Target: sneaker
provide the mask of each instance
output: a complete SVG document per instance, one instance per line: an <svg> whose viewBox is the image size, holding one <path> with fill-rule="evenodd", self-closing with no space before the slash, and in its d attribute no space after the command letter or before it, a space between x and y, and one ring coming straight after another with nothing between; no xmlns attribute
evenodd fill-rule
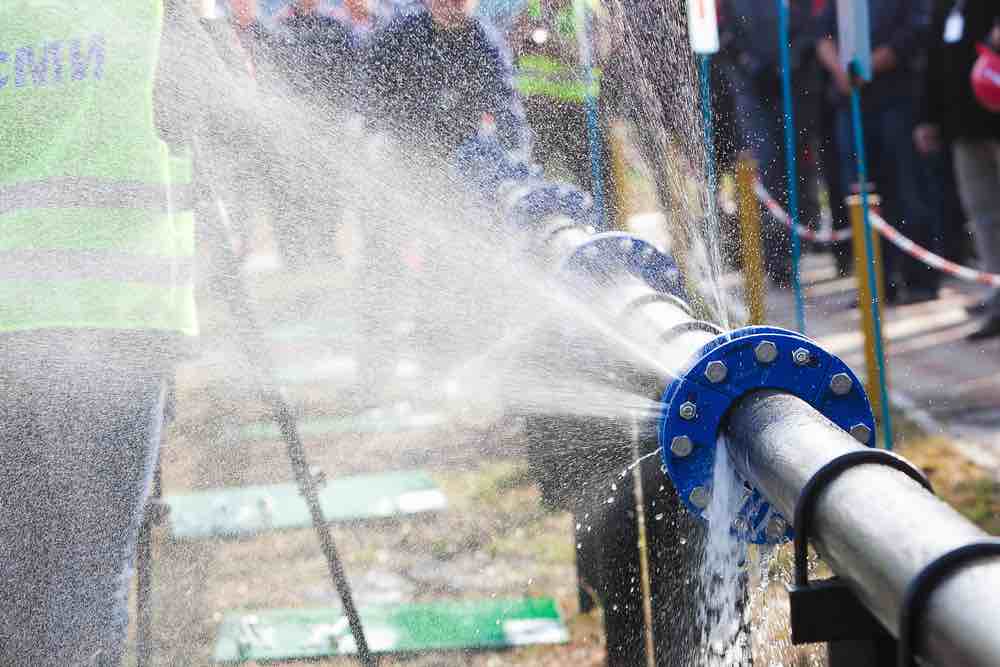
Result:
<svg viewBox="0 0 1000 667"><path fill-rule="evenodd" d="M984 340L1000 336L1000 315L996 315L989 317L980 328L966 336L966 340L971 341L975 341Z"/></svg>

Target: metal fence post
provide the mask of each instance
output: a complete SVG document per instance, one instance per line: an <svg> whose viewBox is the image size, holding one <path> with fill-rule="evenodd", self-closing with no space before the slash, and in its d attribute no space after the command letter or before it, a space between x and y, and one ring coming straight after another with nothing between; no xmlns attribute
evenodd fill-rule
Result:
<svg viewBox="0 0 1000 667"><path fill-rule="evenodd" d="M858 308L861 318L865 342L866 384L873 411L876 416L881 414L881 395L879 389L882 381L888 381L888 377L882 378L877 352L876 331L873 314L870 304L875 300L881 320L882 316L885 284L881 245L878 238L873 245L874 261L871 268L866 258L864 217L860 195L850 195L846 199L852 230L852 244L858 295ZM871 209L877 212L880 204L880 198L874 194L868 194ZM870 268L875 271L875 282L877 294L873 295L870 288L869 273ZM882 350L886 344L881 340Z"/></svg>

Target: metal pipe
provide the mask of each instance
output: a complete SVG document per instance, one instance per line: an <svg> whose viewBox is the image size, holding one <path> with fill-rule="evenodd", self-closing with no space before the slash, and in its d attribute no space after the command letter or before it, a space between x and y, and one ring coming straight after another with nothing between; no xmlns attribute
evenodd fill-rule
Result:
<svg viewBox="0 0 1000 667"><path fill-rule="evenodd" d="M892 634L897 636L901 602L907 585L933 559L959 546L987 537L984 532L901 472L879 465L863 465L842 473L819 495L810 541L831 569L847 582L859 599ZM730 454L739 473L766 496L784 516L791 517L803 486L821 467L839 455L861 448L853 438L803 401L785 393L763 390L747 395L735 405L724 427ZM1000 558L968 566L950 578L932 597L921 627L926 628L917 645L917 652L935 665L981 667L1000 665L1000 633L996 624L1000 616Z"/></svg>

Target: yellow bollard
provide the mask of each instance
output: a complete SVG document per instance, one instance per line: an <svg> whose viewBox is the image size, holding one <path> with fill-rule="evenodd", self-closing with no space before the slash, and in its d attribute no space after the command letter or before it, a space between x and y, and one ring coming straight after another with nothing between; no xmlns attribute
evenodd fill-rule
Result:
<svg viewBox="0 0 1000 667"><path fill-rule="evenodd" d="M881 415L881 410L879 365L877 359L874 320L870 306L873 296L870 289L869 271L865 243L865 230L862 204L860 195L850 195L846 199L852 230L852 244L858 295L858 305L861 316L865 340L866 384L874 415ZM885 286L880 236L872 229L875 278L877 293L877 304L880 320L885 322L882 316ZM870 193L868 196L870 211L879 212L880 198L876 195ZM884 354L887 350L883 338L882 347Z"/></svg>
<svg viewBox="0 0 1000 667"><path fill-rule="evenodd" d="M754 192L754 184L758 176L756 160L746 154L741 154L738 160L736 174L738 197L738 211L746 302L749 310L749 324L764 324L766 304L765 297L765 277L761 236L760 205Z"/></svg>

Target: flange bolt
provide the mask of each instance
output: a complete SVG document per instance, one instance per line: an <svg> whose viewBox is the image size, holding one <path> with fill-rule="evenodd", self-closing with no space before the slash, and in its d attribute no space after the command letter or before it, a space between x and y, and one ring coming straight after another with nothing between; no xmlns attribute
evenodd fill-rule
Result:
<svg viewBox="0 0 1000 667"><path fill-rule="evenodd" d="M724 362L717 360L715 360L708 363L704 372L704 375L709 382L714 383L720 383L724 381L728 374L728 369Z"/></svg>
<svg viewBox="0 0 1000 667"><path fill-rule="evenodd" d="M846 373L836 373L831 377L829 385L830 389L835 395L842 396L848 394L851 390L853 386L853 382L850 376Z"/></svg>
<svg viewBox="0 0 1000 667"><path fill-rule="evenodd" d="M768 521L765 531L765 535L769 540L776 541L786 534L787 525L784 519L779 516L772 516Z"/></svg>
<svg viewBox="0 0 1000 667"><path fill-rule="evenodd" d="M703 486L697 486L690 492L689 497L690 502L696 507L703 510L703 509L707 508L711 501L711 491L707 488Z"/></svg>
<svg viewBox="0 0 1000 667"><path fill-rule="evenodd" d="M778 355L778 351L776 345L770 341L764 341L755 346L754 354L757 361L763 364L769 364L775 361Z"/></svg>
<svg viewBox="0 0 1000 667"><path fill-rule="evenodd" d="M670 449L673 455L677 457L682 458L689 456L692 452L694 447L693 441L687 436L677 436L672 439Z"/></svg>
<svg viewBox="0 0 1000 667"><path fill-rule="evenodd" d="M872 434L872 430L865 424L860 423L851 427L850 433L853 438L862 444L867 444Z"/></svg>
<svg viewBox="0 0 1000 667"><path fill-rule="evenodd" d="M792 358L795 364L799 366L807 365L811 360L811 354L808 349L799 347L792 352Z"/></svg>
<svg viewBox="0 0 1000 667"><path fill-rule="evenodd" d="M679 413L680 417L685 420L694 420L697 416L697 407L694 402L686 401L679 406Z"/></svg>

